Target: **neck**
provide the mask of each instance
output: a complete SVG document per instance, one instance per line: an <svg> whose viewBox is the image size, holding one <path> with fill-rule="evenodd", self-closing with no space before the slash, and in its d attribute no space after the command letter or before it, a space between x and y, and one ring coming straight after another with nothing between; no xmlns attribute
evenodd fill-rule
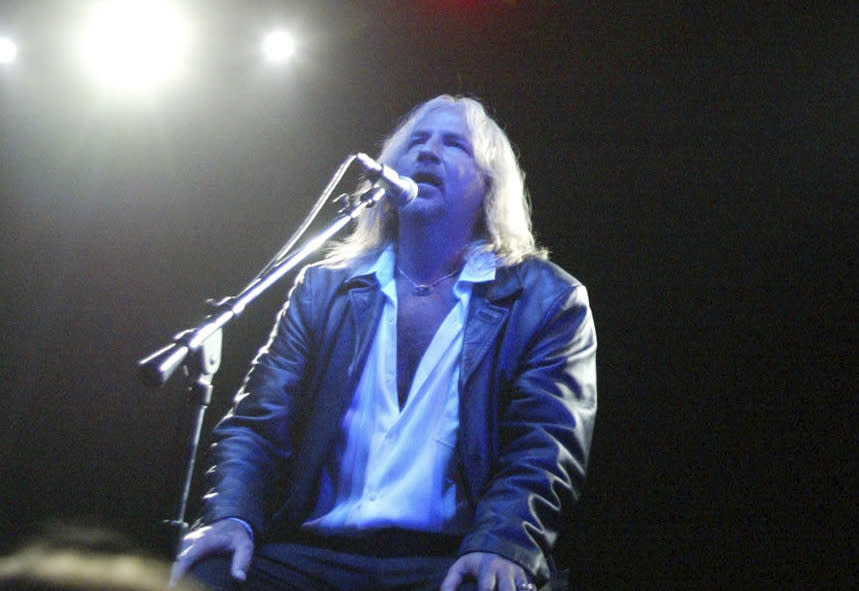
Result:
<svg viewBox="0 0 859 591"><path fill-rule="evenodd" d="M464 263L464 251L471 240L457 239L431 232L426 227L410 228L406 231L400 228L400 235L397 240L397 264L414 280L422 282L429 282L447 274L461 267Z"/></svg>

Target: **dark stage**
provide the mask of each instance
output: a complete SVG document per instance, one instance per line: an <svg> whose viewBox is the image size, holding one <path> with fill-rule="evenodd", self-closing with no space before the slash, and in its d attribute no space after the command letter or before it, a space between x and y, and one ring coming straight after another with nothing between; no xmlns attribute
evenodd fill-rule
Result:
<svg viewBox="0 0 859 591"><path fill-rule="evenodd" d="M153 552L159 549L158 522L172 515L178 474L173 459L184 396L177 380L161 390L145 388L138 379L135 362L205 315L205 300L237 293L296 228L341 161L352 151L376 153L380 141L411 106L444 91L482 98L519 148L530 191L538 236L557 262L588 285L599 338L599 409L588 482L562 550L576 590L649 589L847 588L855 583L856 494L847 481L855 467L856 419L855 356L859 93L859 12L846 2L813 9L755 2L704 8L669 2L412 1L189 1L182 3L194 25L194 41L182 79L147 98L118 97L86 82L68 53L80 3L23 0L0 3L0 34L14 35L22 46L15 64L0 67L0 268L2 288L0 369L3 461L0 466L0 538L4 552L45 519L71 520L119 529ZM291 282L288 277L229 326L206 427L223 414ZM263 64L254 51L259 35L272 23L291 26L301 40L290 64Z"/></svg>

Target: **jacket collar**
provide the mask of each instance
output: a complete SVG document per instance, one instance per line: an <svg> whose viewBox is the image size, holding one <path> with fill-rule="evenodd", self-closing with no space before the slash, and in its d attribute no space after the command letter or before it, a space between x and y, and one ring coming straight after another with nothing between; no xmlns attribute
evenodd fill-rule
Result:
<svg viewBox="0 0 859 591"><path fill-rule="evenodd" d="M500 266L496 268L494 280L483 285L479 291L486 300L493 303L500 303L508 299L513 298L521 292L523 288L523 283L519 271L519 265L515 266ZM477 286L474 293L478 293Z"/></svg>
<svg viewBox="0 0 859 591"><path fill-rule="evenodd" d="M358 287L364 287L375 284L383 286L393 279L396 262L396 252L394 246L389 244L380 253L376 258L352 269L344 279L344 283L347 288ZM496 279L496 273L501 267L498 257L490 252L479 252L469 257L460 276L460 280L475 284L490 283ZM506 291L500 297L506 297ZM372 281L375 275L376 281Z"/></svg>
<svg viewBox="0 0 859 591"><path fill-rule="evenodd" d="M490 302L498 303L518 295L523 290L523 283L519 270L521 265L507 266L502 266L493 261L494 268L491 275L488 279L481 276L484 270L480 263L474 264L470 260L463 278L471 279L475 275L473 280L475 284L473 293ZM382 270L386 265L383 258L389 256L394 257L392 247L388 247L376 260L353 270L343 279L342 288L347 290L378 287L388 278L388 273L392 273L392 266L386 270ZM469 269L477 269L469 273ZM494 259L493 254L488 256Z"/></svg>

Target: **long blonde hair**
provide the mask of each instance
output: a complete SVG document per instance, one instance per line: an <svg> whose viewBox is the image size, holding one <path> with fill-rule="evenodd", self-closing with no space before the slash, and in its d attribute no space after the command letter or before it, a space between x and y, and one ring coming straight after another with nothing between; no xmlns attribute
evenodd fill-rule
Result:
<svg viewBox="0 0 859 591"><path fill-rule="evenodd" d="M537 247L531 228L530 206L522 172L510 141L504 132L488 114L482 104L473 98L441 95L418 106L410 112L384 144L377 161L392 167L402 155L417 123L429 112L440 107L455 107L461 109L471 133L476 162L489 182L483 205L483 216L478 230L479 234L469 247L467 256L479 251L493 252L503 265L513 265L529 257L547 258L546 250ZM396 238L397 212L393 206L385 205L363 211L352 233L332 248L327 259L328 264L341 265L364 260L376 255Z"/></svg>

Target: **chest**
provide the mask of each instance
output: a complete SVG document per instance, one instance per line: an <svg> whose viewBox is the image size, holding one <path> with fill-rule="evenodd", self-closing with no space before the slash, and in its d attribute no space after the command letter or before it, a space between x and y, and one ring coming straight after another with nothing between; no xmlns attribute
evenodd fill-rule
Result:
<svg viewBox="0 0 859 591"><path fill-rule="evenodd" d="M407 289L398 289L397 325L397 360L398 388L402 400L410 385L420 360L429 346L440 326L457 301L451 290L439 290L428 295L419 296Z"/></svg>

